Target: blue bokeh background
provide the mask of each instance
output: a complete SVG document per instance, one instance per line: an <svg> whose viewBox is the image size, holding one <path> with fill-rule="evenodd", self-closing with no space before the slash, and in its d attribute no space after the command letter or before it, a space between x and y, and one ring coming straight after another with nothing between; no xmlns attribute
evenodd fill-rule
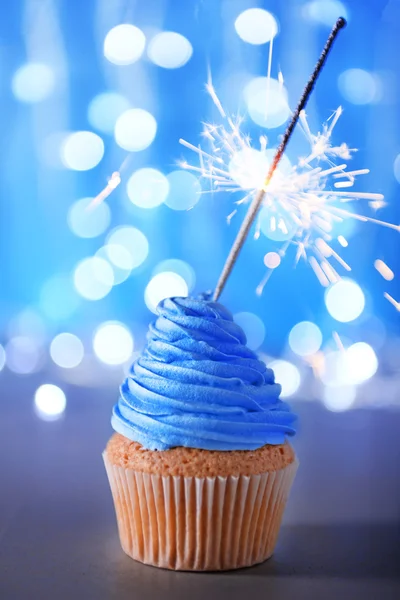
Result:
<svg viewBox="0 0 400 600"><path fill-rule="evenodd" d="M360 180L357 188L383 193L389 205L380 211L378 218L396 223L400 222L399 185L394 173L394 162L399 152L400 84L397 53L400 4L396 0L367 2L307 1L207 0L155 0L151 2L94 0L83 2L17 0L3 7L0 28L0 96L2 119L0 142L0 250L1 254L0 331L5 345L10 321L27 307L37 312L45 323L49 337L61 331L71 331L88 340L100 322L113 319L126 323L141 340L151 315L144 301L144 290L158 262L170 258L184 259L196 272L196 293L213 288L245 211L243 207L228 227L225 220L234 205L230 194L204 195L191 211L175 211L164 205L146 211L131 204L125 190L129 174L141 167L154 167L166 174L175 169L178 158L192 159L189 151L178 144L181 137L199 144L202 121L218 120L218 113L204 89L209 64L223 105L231 112L244 112L240 77L266 75L269 45L247 45L236 33L233 22L244 9L260 6L275 14L280 30L274 42L273 75L281 68L289 94L290 106L294 106L329 32L329 25L344 9L349 26L340 36L308 106L309 123L315 131L340 103L345 111L335 130L335 140L358 149L351 164L354 169L369 167L372 172ZM89 101L106 90L123 93L133 107L148 109L157 120L158 130L154 141L148 149L131 154L122 182L107 200L112 214L111 227L130 224L144 232L150 244L146 261L122 284L113 288L105 298L92 302L78 297L75 309L65 317L50 319L42 307L43 288L50 279L63 275L67 282L78 262L101 248L107 232L95 239L79 239L68 229L68 208L79 198L95 196L128 154L104 133L105 156L96 168L83 172L50 166L47 154L55 152L46 140L59 131L93 130L87 116ZM349 325L336 324L326 311L323 291L310 268L301 265L294 271L292 254L273 275L260 299L254 291L264 274L263 255L277 247L265 237L247 242L221 300L234 312L249 311L259 316L266 325L265 350L277 356L285 346L290 328L302 319L316 322L328 338L333 328L355 341L362 340L379 319L391 334L399 333L398 312L382 297L385 290L399 300L398 278L387 284L372 266L376 257L385 260L396 273L399 267L399 233L372 225L357 225L345 258L353 267L352 277L362 286L368 303L363 318ZM193 57L180 69L162 69L145 57L128 66L116 66L105 59L102 44L109 29L121 23L132 23L141 28L149 40L155 31L170 30L183 34L193 46ZM34 104L19 102L10 85L15 72L23 63L33 61L50 64L55 72L55 90L45 101ZM351 68L365 69L379 79L381 92L378 100L362 105L352 104L343 95L337 82L342 72ZM287 152L293 163L304 150L304 139L297 130ZM71 278L71 290L62 287L55 301L63 305L74 292ZM262 130L247 118L245 129L256 141ZM285 126L266 132L273 144Z"/></svg>

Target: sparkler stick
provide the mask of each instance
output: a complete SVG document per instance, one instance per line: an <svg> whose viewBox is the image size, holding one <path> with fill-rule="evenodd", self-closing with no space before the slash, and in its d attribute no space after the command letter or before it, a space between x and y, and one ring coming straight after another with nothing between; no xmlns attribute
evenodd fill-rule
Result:
<svg viewBox="0 0 400 600"><path fill-rule="evenodd" d="M283 155L299 117L301 112L305 107L317 79L324 65L335 39L340 31L346 24L345 19L341 17L336 22L329 36L318 61L310 78L305 88L277 150L266 177L263 187L259 189L251 204L232 247L213 295L213 300L217 301L223 290L248 234L265 196L269 184Z"/></svg>

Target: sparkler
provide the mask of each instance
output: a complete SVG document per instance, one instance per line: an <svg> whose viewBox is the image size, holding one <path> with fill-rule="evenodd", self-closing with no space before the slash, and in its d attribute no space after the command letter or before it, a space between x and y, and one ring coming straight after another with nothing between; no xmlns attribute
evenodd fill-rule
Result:
<svg viewBox="0 0 400 600"><path fill-rule="evenodd" d="M211 149L207 151L184 140L179 141L198 155L199 164L181 163L181 167L193 171L210 183L209 192L240 192L244 194L235 205L250 203L250 207L233 246L214 294L214 300L219 297L253 222L258 214L255 237L260 237L260 230L266 230L270 238L284 242L278 252L269 253L263 258L268 270L256 291L260 295L274 269L278 267L290 247L296 247L295 265L302 259L310 265L321 284L326 287L340 279L337 267L351 272L351 268L333 246L336 241L344 249L349 243L343 235L335 236L335 226L348 219L374 223L399 231L400 226L349 210L349 203L355 201L367 201L371 209L376 210L385 205L382 194L353 191L353 187L358 177L368 173L368 169L348 170L347 162L355 151L345 143L336 146L332 140L333 131L342 113L342 107L338 108L317 134L312 133L308 124L304 106L323 62L321 58L294 114L276 153L268 149L268 139L261 135L259 149L253 147L249 138L241 130L242 121L228 115L221 104L210 77L206 87L222 118L222 123L217 125L205 124L202 135ZM290 168L277 168L297 119L309 144L309 153ZM339 20L332 31L330 38L330 45L344 22ZM323 55L325 60L330 47L326 44ZM228 217L228 223L237 212L237 208ZM278 81L284 82L281 73Z"/></svg>

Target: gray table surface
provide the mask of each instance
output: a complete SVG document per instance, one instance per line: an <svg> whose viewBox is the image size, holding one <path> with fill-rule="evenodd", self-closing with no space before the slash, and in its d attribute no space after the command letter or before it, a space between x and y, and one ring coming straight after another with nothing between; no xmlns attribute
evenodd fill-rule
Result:
<svg viewBox="0 0 400 600"><path fill-rule="evenodd" d="M132 561L120 550L111 498L100 454L110 434L109 416L115 393L114 389L67 388L68 404L64 418L56 422L42 422L32 411L32 395L41 378L19 378L3 373L1 378L0 423L0 600L70 599L121 600L227 598L234 600L251 595L258 598L335 599L341 598L388 599L400 598L400 476L399 411L364 409L339 414L329 413L316 403L297 403L302 425L295 444L301 464L289 502L275 555L263 565L230 573L181 573L155 569Z"/></svg>

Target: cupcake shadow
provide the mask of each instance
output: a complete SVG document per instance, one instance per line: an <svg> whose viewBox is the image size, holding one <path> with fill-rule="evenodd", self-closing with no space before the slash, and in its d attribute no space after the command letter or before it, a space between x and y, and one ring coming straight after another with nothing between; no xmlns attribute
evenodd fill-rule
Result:
<svg viewBox="0 0 400 600"><path fill-rule="evenodd" d="M344 523L343 524L291 525L282 527L275 554L266 562L253 568L251 572L253 576L289 576L321 577L326 578L400 579L400 524L359 523L355 524Z"/></svg>

